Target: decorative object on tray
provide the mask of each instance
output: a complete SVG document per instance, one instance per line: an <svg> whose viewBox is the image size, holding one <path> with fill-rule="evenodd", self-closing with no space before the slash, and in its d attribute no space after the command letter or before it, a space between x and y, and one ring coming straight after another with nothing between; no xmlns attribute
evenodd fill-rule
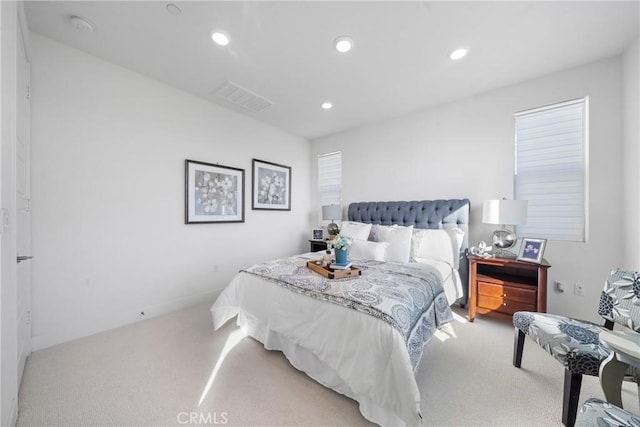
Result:
<svg viewBox="0 0 640 427"><path fill-rule="evenodd" d="M546 239L527 238L523 238L520 249L518 255L517 260L522 261L526 261L536 263L541 263L543 259L543 256L546 244Z"/></svg>
<svg viewBox="0 0 640 427"><path fill-rule="evenodd" d="M334 245L336 263L342 265L346 265L348 261L348 251L350 247L351 243L350 239L345 236L339 234L330 242Z"/></svg>
<svg viewBox="0 0 640 427"><path fill-rule="evenodd" d="M483 241L479 241L477 247L475 246L470 248L470 252L472 255L484 258L491 258L494 256L491 252L493 248L491 247L493 246L487 246L487 244Z"/></svg>
<svg viewBox="0 0 640 427"><path fill-rule="evenodd" d="M352 266L347 269L335 269L328 267L324 267L316 261L307 261L307 268L329 279L337 279L360 276L362 274L361 270L357 267Z"/></svg>
<svg viewBox="0 0 640 427"><path fill-rule="evenodd" d="M328 234L330 240L334 239L339 232L339 228L337 224L335 224L335 220L342 218L342 209L340 205L334 204L322 206L322 219L332 221L327 227Z"/></svg>
<svg viewBox="0 0 640 427"><path fill-rule="evenodd" d="M503 257L515 257L508 249L512 247L516 244L517 240L515 233L511 230L506 228L507 225L512 225L525 224L527 219L527 201L523 200L512 200L502 199L500 200L487 200L483 202L482 217L482 222L488 224L497 224L502 225L502 228L494 231L492 235L492 241L493 245L496 250L496 256Z"/></svg>
<svg viewBox="0 0 640 427"><path fill-rule="evenodd" d="M331 264L332 260L332 256L331 251L330 249L327 249L323 255L322 261L322 265L323 267L327 267Z"/></svg>
<svg viewBox="0 0 640 427"><path fill-rule="evenodd" d="M211 223L244 222L244 169L236 168L186 159L185 164L185 223Z"/></svg>
<svg viewBox="0 0 640 427"><path fill-rule="evenodd" d="M252 162L253 169L252 192L252 210L291 210L291 167L286 166L261 160L253 159Z"/></svg>

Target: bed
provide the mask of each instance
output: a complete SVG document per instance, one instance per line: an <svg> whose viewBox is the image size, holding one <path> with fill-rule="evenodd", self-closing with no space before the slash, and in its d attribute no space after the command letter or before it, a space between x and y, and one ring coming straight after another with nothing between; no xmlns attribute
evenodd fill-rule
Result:
<svg viewBox="0 0 640 427"><path fill-rule="evenodd" d="M266 349L282 351L292 365L320 383L357 401L362 416L380 425L416 425L421 423L420 394L414 374L422 354L422 348L431 338L436 329L453 319L449 305L456 302L466 304L468 292L468 274L466 256L468 245L469 199L398 202L366 202L349 204L348 225L358 228L360 224L372 224L368 239L379 240L375 233L406 233L410 228L413 236L429 234L429 230L462 230L462 237L455 248L457 260L455 267L438 259L417 258L419 262L388 262L375 259L352 260L363 272L361 277L336 280L326 279L306 268L306 261L319 259L319 253L309 253L258 264L239 272L211 307L214 330L219 328L234 316L246 334L261 342Z"/></svg>

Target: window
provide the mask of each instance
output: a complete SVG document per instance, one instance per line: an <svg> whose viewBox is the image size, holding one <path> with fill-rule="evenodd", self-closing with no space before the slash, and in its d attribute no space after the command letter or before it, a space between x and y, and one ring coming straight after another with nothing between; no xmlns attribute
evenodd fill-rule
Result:
<svg viewBox="0 0 640 427"><path fill-rule="evenodd" d="M515 114L515 156L514 199L528 200L528 213L527 224L516 227L520 236L538 237L556 240L585 242L587 237L587 204L588 98L580 99L526 111Z"/></svg>
<svg viewBox="0 0 640 427"><path fill-rule="evenodd" d="M341 151L324 154L318 156L318 175L320 210L323 205L335 204L341 204L341 183L342 179L341 174L342 170Z"/></svg>

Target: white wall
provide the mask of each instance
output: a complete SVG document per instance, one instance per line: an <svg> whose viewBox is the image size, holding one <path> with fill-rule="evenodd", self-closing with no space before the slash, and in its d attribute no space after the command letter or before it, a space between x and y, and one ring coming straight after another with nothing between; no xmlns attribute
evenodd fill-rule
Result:
<svg viewBox="0 0 640 427"><path fill-rule="evenodd" d="M625 197L623 246L624 250L624 265L628 268L640 271L640 170L638 166L640 162L640 89L638 76L640 75L640 39L636 39L634 43L625 52L623 61L624 143L623 149L624 157L624 179L623 186Z"/></svg>
<svg viewBox="0 0 640 427"><path fill-rule="evenodd" d="M513 196L514 112L590 95L590 235L588 243L549 242L545 256L551 264L549 283L548 311L597 320L597 304L604 280L610 269L622 264L622 120L622 58L613 58L483 94L407 116L312 141L312 158L321 153L343 150L343 205L356 201L433 199L470 197L472 203L470 243L488 239L493 226L481 224L481 204L484 199ZM570 284L581 283L585 285L585 297L575 296L570 288L563 295L553 291L553 280L563 280ZM312 188L316 188L315 181L317 173L312 173ZM318 212L315 205L311 212Z"/></svg>
<svg viewBox="0 0 640 427"><path fill-rule="evenodd" d="M32 37L32 139L33 309L33 347L37 349L138 320L141 310L147 317L207 299L221 290L238 270L261 260L308 251L310 146L307 141L215 105L38 35ZM191 159L245 169L245 223L184 225L184 159ZM252 157L292 166L292 211L251 211L251 163Z"/></svg>

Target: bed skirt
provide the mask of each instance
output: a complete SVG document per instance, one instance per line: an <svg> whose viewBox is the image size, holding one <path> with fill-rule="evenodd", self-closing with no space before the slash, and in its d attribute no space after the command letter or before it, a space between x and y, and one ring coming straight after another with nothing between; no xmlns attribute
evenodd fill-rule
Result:
<svg viewBox="0 0 640 427"><path fill-rule="evenodd" d="M267 350L281 351L293 367L304 373L320 384L352 399L358 402L361 414L370 421L383 426L406 426L407 424L394 413L380 407L364 396L356 397L350 387L328 366L320 360L310 351L298 345L246 313L239 312L236 323L246 331L247 335L262 343ZM419 404L416 410L419 414ZM415 421L419 423L420 419Z"/></svg>

